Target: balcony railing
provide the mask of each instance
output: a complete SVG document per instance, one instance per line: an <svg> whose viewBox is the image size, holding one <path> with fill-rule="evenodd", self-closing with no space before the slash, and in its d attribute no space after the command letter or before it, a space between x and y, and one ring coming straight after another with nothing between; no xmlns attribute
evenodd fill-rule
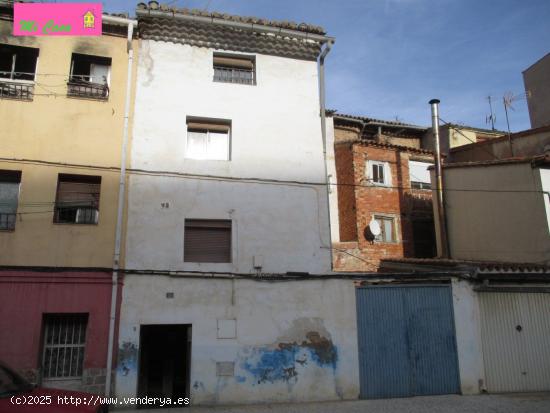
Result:
<svg viewBox="0 0 550 413"><path fill-rule="evenodd" d="M96 83L74 80L68 81L68 88L67 95L73 97L85 98L103 100L107 100L109 93L109 88L107 84Z"/></svg>
<svg viewBox="0 0 550 413"><path fill-rule="evenodd" d="M0 213L0 230L7 231L12 231L15 229L16 217L16 213Z"/></svg>
<svg viewBox="0 0 550 413"><path fill-rule="evenodd" d="M94 207L65 206L64 206L56 206L55 211L54 223L59 223L84 224L98 224L98 209Z"/></svg>
<svg viewBox="0 0 550 413"><path fill-rule="evenodd" d="M235 83L242 84L247 84L251 85L255 84L254 70L246 69L234 68L222 66L214 66L214 81L221 82Z"/></svg>
<svg viewBox="0 0 550 413"><path fill-rule="evenodd" d="M4 98L33 101L34 93L34 83L24 83L7 80L0 79L0 98Z"/></svg>

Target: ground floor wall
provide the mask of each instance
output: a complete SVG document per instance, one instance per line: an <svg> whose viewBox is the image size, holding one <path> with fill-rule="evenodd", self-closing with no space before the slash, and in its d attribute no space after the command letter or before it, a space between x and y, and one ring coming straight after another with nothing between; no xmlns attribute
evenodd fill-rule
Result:
<svg viewBox="0 0 550 413"><path fill-rule="evenodd" d="M2 270L0 276L0 359L33 382L52 387L77 389L102 394L106 377L107 342L108 336L112 284L110 272L96 271L69 271L55 272L43 270L38 271ZM43 370L45 322L47 317L69 315L81 315L85 321L85 327L82 369L82 375L68 379L43 379ZM58 326L56 331L63 332L66 336L51 341L57 344L71 342L76 334L66 327ZM68 353L62 357L78 357ZM55 360L62 356L56 355ZM76 369L72 368L73 376Z"/></svg>
<svg viewBox="0 0 550 413"><path fill-rule="evenodd" d="M347 280L310 280L275 282L247 280L188 278L146 275L126 275L119 335L119 353L116 384L116 395L130 397L139 396L140 366L140 331L151 325L185 325L191 328L190 341L189 391L192 404L219 404L349 399L357 399L359 392L357 333L354 282Z"/></svg>

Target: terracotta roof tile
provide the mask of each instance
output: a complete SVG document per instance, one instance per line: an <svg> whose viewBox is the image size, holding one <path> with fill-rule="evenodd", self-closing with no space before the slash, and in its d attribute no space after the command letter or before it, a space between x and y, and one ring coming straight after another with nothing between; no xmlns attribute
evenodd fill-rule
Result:
<svg viewBox="0 0 550 413"><path fill-rule="evenodd" d="M160 4L155 1L150 1L147 3L142 2L137 5L137 9L142 10L152 10L192 16L196 16L214 18L243 23L250 23L281 28L285 29L317 34L325 36L326 32L322 27L305 23L297 23L290 21L283 21L271 20L258 17L253 17L233 15L213 11L211 12L205 10L171 7L166 4Z"/></svg>

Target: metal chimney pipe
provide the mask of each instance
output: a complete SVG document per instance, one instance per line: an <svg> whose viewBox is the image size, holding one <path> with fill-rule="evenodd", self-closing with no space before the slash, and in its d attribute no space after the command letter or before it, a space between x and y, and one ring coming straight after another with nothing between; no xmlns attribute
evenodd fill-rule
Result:
<svg viewBox="0 0 550 413"><path fill-rule="evenodd" d="M442 171L440 143L439 126L439 105L440 101L437 99L433 99L428 102L431 106L432 124L432 128L434 140L435 156L436 200L437 204L440 242L440 247L441 251L439 251L441 258L450 258L446 224L446 216L445 212L444 199Z"/></svg>

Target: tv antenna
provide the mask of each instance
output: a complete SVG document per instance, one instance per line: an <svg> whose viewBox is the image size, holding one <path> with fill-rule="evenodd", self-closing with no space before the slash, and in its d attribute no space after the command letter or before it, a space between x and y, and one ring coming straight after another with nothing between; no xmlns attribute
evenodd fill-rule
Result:
<svg viewBox="0 0 550 413"><path fill-rule="evenodd" d="M490 109L490 115L486 116L486 124L491 123L492 129L494 132L495 130L495 128L496 116L493 111L492 104L492 98L490 95L486 97L489 103Z"/></svg>

